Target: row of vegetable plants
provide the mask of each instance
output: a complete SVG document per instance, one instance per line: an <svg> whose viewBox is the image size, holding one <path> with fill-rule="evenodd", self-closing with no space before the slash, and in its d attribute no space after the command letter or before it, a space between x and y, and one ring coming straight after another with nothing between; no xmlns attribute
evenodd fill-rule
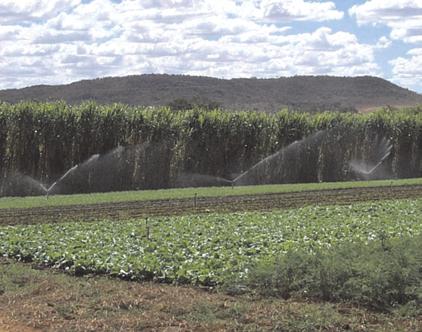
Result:
<svg viewBox="0 0 422 332"><path fill-rule="evenodd" d="M260 261L266 261L295 250L306 250L311 254L320 248L328 248L343 243L360 243L364 245L377 240L396 239L415 236L422 233L422 199L360 203L348 206L311 206L298 209L261 213L255 212L182 216L131 220L120 222L105 221L92 223L43 224L27 226L6 226L0 228L0 255L63 269L74 274L98 273L136 280L151 280L209 285L222 284L234 279L241 280L247 277L251 266Z"/></svg>

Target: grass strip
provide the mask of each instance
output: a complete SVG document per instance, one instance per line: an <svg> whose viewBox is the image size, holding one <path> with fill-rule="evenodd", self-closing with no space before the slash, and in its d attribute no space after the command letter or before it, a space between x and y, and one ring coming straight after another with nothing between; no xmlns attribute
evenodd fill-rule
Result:
<svg viewBox="0 0 422 332"><path fill-rule="evenodd" d="M123 202L134 201L164 200L188 198L192 198L196 195L200 197L208 197L231 196L250 195L274 193L301 192L302 191L325 190L356 188L379 187L399 186L408 185L422 185L422 178L416 178L414 179L384 180L319 183L289 184L248 186L230 187L218 187L184 188L154 190L132 191L66 195L58 195L50 196L48 200L45 196L23 197L8 197L0 198L0 209L23 208L29 208L55 206L66 206L70 205Z"/></svg>

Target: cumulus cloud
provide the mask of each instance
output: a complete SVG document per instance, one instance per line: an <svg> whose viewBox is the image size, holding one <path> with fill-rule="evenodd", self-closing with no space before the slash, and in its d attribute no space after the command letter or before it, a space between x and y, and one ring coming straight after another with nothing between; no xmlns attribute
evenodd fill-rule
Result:
<svg viewBox="0 0 422 332"><path fill-rule="evenodd" d="M301 74L352 75L381 75L381 71L375 60L374 52L380 47L387 47L389 38L380 39L377 45L361 43L355 34L345 31L336 31L324 25L302 33L294 31L293 24L304 21L323 22L340 19L343 15L331 1L275 0L248 0L124 0L120 2L105 0L80 1L76 0L54 1L41 1L30 0L27 7L20 5L8 7L8 16L0 15L0 88L16 87L44 83L65 83L81 79L108 76L147 73L163 73L205 75L229 78L236 77L274 77ZM25 24L17 24L17 15L25 18Z"/></svg>
<svg viewBox="0 0 422 332"><path fill-rule="evenodd" d="M392 66L393 80L399 84L401 84L410 87L418 88L421 80L422 80L422 48L415 48L408 51L406 57L399 57L395 59L390 61L390 63Z"/></svg>
<svg viewBox="0 0 422 332"><path fill-rule="evenodd" d="M68 32L56 32L58 31L51 32L47 31L38 36L33 40L34 44L48 44L67 43L71 43L76 41L80 41L87 42L91 41L91 36L83 32L72 31Z"/></svg>
<svg viewBox="0 0 422 332"><path fill-rule="evenodd" d="M143 1L135 0L125 0L123 1L126 5L131 6L140 6L144 8L181 8L192 7L197 4L202 2L203 1L193 0L141 0Z"/></svg>
<svg viewBox="0 0 422 332"><path fill-rule="evenodd" d="M392 41L387 37L385 36L381 36L383 37L380 37L376 45L377 48L382 49L388 48L392 45Z"/></svg>
<svg viewBox="0 0 422 332"><path fill-rule="evenodd" d="M334 2L318 2L312 1L312 2L300 0L285 0L281 1L267 0L263 0L260 5L263 10L263 16L264 18L276 21L297 20L301 21L308 20L317 21L338 20L343 18L344 14L342 11L337 10Z"/></svg>
<svg viewBox="0 0 422 332"><path fill-rule="evenodd" d="M385 25L391 28L391 38L402 40L408 43L418 43L422 42L422 2L419 0L371 0L359 5L355 5L349 9L349 14L355 17L359 25L371 24L374 25Z"/></svg>
<svg viewBox="0 0 422 332"><path fill-rule="evenodd" d="M0 1L0 24L22 24L31 23L37 19L47 19L53 17L61 12L66 12L74 8L80 4L82 0L27 0L23 1L5 0Z"/></svg>

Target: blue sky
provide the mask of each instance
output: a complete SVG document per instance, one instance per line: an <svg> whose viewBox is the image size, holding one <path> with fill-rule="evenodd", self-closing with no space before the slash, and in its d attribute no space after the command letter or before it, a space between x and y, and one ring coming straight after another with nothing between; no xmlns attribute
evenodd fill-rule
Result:
<svg viewBox="0 0 422 332"><path fill-rule="evenodd" d="M334 1L280 0L28 0L22 1L0 0L0 89L21 87L39 84L62 84L84 79L152 73L203 75L225 78L242 77L272 77L302 75L324 75L349 76L372 75L382 77L415 91L422 92L422 0L338 0Z"/></svg>

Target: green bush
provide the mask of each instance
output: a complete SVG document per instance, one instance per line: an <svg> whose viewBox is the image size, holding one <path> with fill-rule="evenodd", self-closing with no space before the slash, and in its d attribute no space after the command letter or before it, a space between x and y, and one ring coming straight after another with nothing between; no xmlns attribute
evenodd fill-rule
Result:
<svg viewBox="0 0 422 332"><path fill-rule="evenodd" d="M405 238L398 240L389 240L375 241L369 244L363 244L349 243L312 251L306 250L299 250L291 251L276 258L261 261L252 267L247 282L248 286L263 295L287 298L293 295L298 297L335 301L347 301L372 307L381 310L388 310L399 305L416 305L420 310L422 303L422 236L412 238Z"/></svg>

